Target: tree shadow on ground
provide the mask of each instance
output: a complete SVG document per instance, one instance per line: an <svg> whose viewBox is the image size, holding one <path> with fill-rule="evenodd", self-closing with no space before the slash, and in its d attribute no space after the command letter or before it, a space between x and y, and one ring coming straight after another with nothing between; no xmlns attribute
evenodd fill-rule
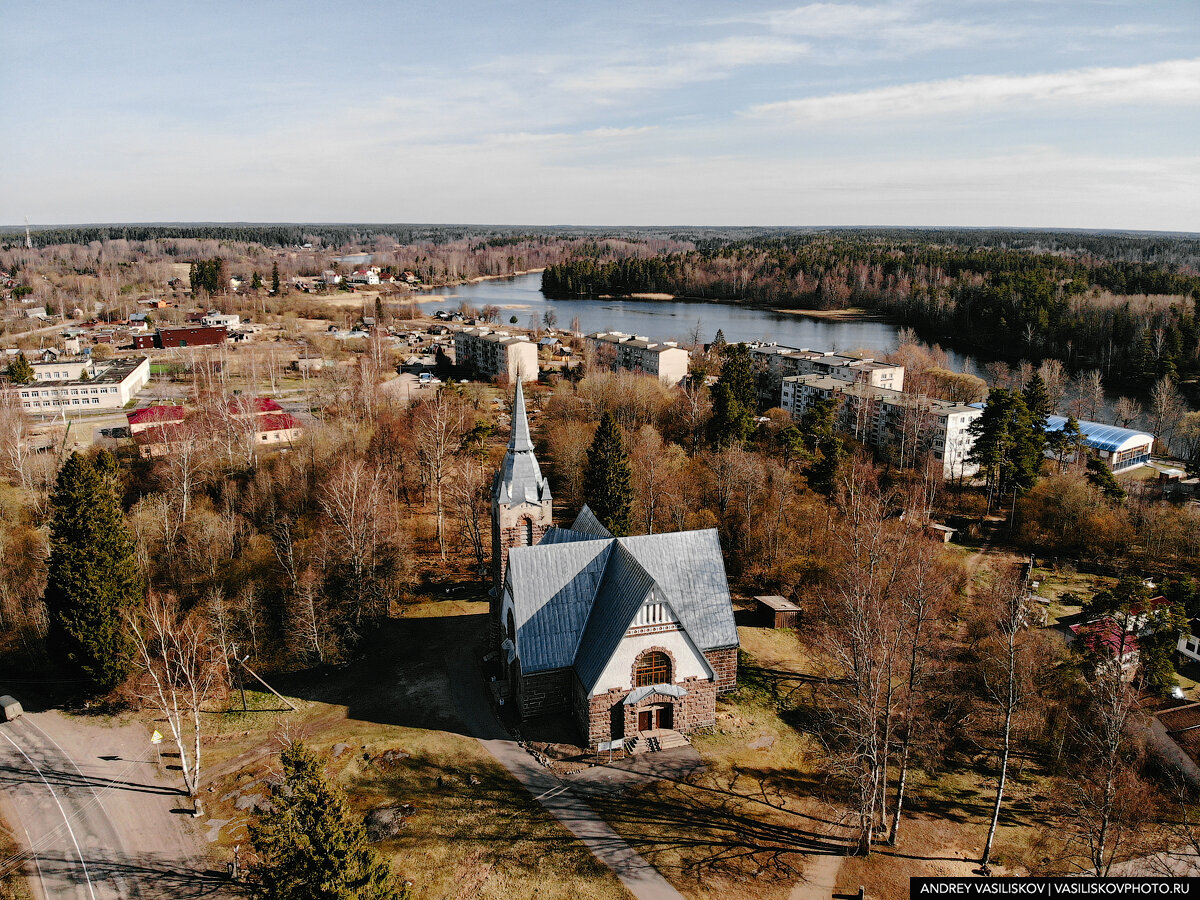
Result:
<svg viewBox="0 0 1200 900"><path fill-rule="evenodd" d="M396 617L377 623L363 642L358 657L349 664L271 676L267 678L280 693L312 701L347 706L350 718L387 725L438 730L466 734L470 733L456 712L452 679L470 679L481 690L487 690L477 666L463 672L447 672L446 655L467 648L481 647L487 631L487 614L416 618Z"/></svg>
<svg viewBox="0 0 1200 900"><path fill-rule="evenodd" d="M230 881L225 871L188 868L162 861L154 854L120 854L106 859L85 851L86 873L75 855L38 852L36 871L40 871L44 883L84 886L90 881L97 886L106 882L114 886L137 884L138 896L151 900L193 900L197 898L220 898L249 896L244 887Z"/></svg>

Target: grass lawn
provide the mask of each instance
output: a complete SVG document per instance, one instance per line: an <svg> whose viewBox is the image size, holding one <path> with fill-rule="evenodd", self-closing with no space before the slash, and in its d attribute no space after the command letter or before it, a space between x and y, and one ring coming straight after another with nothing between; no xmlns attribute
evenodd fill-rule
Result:
<svg viewBox="0 0 1200 900"><path fill-rule="evenodd" d="M1068 616L1078 613L1082 607L1077 603L1063 602L1064 595L1070 595L1078 600L1090 599L1095 593L1115 583L1115 578L1076 572L1072 569L1053 570L1039 567L1035 567L1032 572L1031 579L1040 583L1036 591L1037 595L1051 601L1048 607L1049 621L1053 624Z"/></svg>
<svg viewBox="0 0 1200 900"><path fill-rule="evenodd" d="M413 882L412 896L421 900L486 897L498 900L627 900L630 895L617 879L543 809L454 719L450 677L474 677L474 673L447 673L443 658L451 648L475 644L486 604L463 598L405 606L403 619L389 621L367 648L364 657L347 668L280 676L269 680L299 707L294 713L265 691L248 691L250 711L215 714L207 753L212 790L206 793L208 819L203 825L218 857L227 858L235 844L245 844L251 808L269 794L267 785L281 740L298 738L328 759L327 772L346 790L354 808L363 813L379 807L410 806L397 833L375 845L392 858L394 871ZM230 701L240 706L236 691Z"/></svg>
<svg viewBox="0 0 1200 900"><path fill-rule="evenodd" d="M18 867L0 876L0 900L31 900L32 897L26 879ZM19 848L12 835L4 824L0 821L0 859L12 860L14 854L18 852Z"/></svg>

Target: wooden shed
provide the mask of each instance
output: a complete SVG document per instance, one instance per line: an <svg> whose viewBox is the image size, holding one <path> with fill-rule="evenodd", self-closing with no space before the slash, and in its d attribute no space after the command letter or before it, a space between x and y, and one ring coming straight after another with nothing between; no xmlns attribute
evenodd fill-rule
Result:
<svg viewBox="0 0 1200 900"><path fill-rule="evenodd" d="M774 628L792 628L797 626L800 612L800 607L780 596L755 596L758 617L763 626Z"/></svg>

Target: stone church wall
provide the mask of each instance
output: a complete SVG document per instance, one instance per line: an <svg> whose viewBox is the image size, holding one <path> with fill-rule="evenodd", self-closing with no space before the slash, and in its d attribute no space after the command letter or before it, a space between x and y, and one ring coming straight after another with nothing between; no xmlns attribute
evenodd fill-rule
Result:
<svg viewBox="0 0 1200 900"><path fill-rule="evenodd" d="M717 694L728 693L736 689L737 673L738 647L732 647L723 649L709 650L704 653L717 678L716 689Z"/></svg>
<svg viewBox="0 0 1200 900"><path fill-rule="evenodd" d="M571 669L559 669L550 671L522 675L520 685L520 706L522 718L528 718L550 713L567 711L571 709L571 683L574 677Z"/></svg>

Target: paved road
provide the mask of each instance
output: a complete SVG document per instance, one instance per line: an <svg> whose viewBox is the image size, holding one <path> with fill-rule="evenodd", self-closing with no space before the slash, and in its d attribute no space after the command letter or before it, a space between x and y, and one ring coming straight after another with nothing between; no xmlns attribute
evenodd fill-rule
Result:
<svg viewBox="0 0 1200 900"><path fill-rule="evenodd" d="M530 755L515 743L496 719L478 677L460 677L452 680L459 712L466 726L495 759L509 771L535 798L603 863L611 869L637 900L684 900L681 894L579 797L552 773L535 762ZM460 650L447 659L447 672L475 673L477 668L469 650Z"/></svg>
<svg viewBox="0 0 1200 900"><path fill-rule="evenodd" d="M145 730L141 726L106 727L53 712L29 713L13 722L0 724L0 807L24 853L23 859L6 861L6 866L21 864L36 895L49 900L91 900L223 897L225 879L211 868L189 815L175 811L187 805L174 787L158 776L158 765Z"/></svg>

